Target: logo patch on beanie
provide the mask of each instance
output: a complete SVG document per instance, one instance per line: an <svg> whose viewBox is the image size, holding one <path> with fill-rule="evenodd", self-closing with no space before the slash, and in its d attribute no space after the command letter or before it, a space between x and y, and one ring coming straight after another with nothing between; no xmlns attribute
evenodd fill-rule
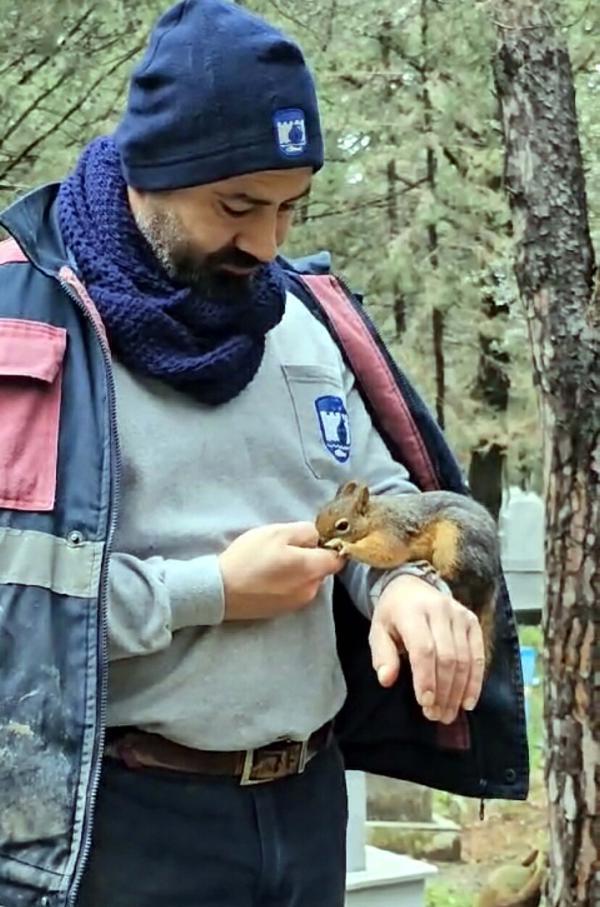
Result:
<svg viewBox="0 0 600 907"><path fill-rule="evenodd" d="M297 108L287 108L275 112L273 119L278 146L280 151L287 157L300 156L306 148L307 144L306 128L304 112Z"/></svg>

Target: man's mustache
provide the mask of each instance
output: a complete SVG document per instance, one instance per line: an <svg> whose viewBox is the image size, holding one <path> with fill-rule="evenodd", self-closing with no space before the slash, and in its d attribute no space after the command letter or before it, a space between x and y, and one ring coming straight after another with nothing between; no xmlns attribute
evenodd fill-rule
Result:
<svg viewBox="0 0 600 907"><path fill-rule="evenodd" d="M263 265L264 262L245 252L236 248L227 247L229 248L208 254L204 261L204 266L211 271L220 269L224 267L235 267L243 269L255 269Z"/></svg>

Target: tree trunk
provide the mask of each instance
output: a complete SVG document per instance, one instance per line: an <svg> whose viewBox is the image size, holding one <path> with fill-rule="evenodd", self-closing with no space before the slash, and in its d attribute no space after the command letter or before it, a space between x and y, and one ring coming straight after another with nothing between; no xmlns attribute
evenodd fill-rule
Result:
<svg viewBox="0 0 600 907"><path fill-rule="evenodd" d="M496 338L490 337L484 332L479 332L479 361L473 398L484 402L486 406L500 413L506 413L509 401L510 380L508 370L510 359L508 351L498 338L500 334L498 328L495 332ZM482 438L478 444L472 448L469 469L469 486L474 498L484 505L497 521L501 507L503 482L506 460L506 446L503 442ZM494 290L497 282L491 273L489 285L482 287L481 316L491 322L508 314L508 304L497 301Z"/></svg>
<svg viewBox="0 0 600 907"><path fill-rule="evenodd" d="M484 447L471 450L468 479L470 491L475 499L486 507L496 521L498 521L502 503L502 485L506 456L506 448L496 442L492 442Z"/></svg>
<svg viewBox="0 0 600 907"><path fill-rule="evenodd" d="M432 330L435 370L435 383L436 387L435 400L435 406L437 422L441 429L445 429L445 361L443 345L444 335L444 316L442 311L438 307L434 306L432 312Z"/></svg>
<svg viewBox="0 0 600 907"><path fill-rule="evenodd" d="M430 137L433 128L432 107L429 86L430 73L429 68L429 13L428 0L421 0L420 9L420 23L422 60L420 70L422 86L423 121L426 144L426 173L427 183L432 196L436 194L437 159L436 154L430 143ZM436 387L435 400L436 419L441 429L445 429L445 359L443 346L445 327L445 313L438 307L434 305L432 312L432 333ZM438 270L438 234L435 222L430 222L427 227L427 241L430 263L433 270Z"/></svg>
<svg viewBox="0 0 600 907"><path fill-rule="evenodd" d="M397 187L397 174L395 158L391 158L388 162L386 169L387 185L387 207L390 241L398 236L399 230ZM398 275L394 274L392 280L392 301L396 332L396 339L401 340L406 331L407 324L406 313L406 300L400 284Z"/></svg>
<svg viewBox="0 0 600 907"><path fill-rule="evenodd" d="M538 386L545 438L545 467L547 506L547 598L544 619L545 645L545 715L547 739L546 775L550 808L550 869L547 893L549 907L590 907L600 904L600 571L600 301L593 285L594 259L588 224L582 159L578 137L574 90L568 52L553 22L557 20L558 4L549 0L505 0L496 6L499 40L494 72L501 105L506 148L506 184L512 206L517 247L516 274L528 321L534 371Z"/></svg>
<svg viewBox="0 0 600 907"><path fill-rule="evenodd" d="M399 236L398 183L395 157L391 157L387 162L386 169L387 193L386 203L390 243ZM394 273L392 279L392 301L396 332L396 339L401 340L406 330L406 300L400 284L398 273ZM385 18L382 23L379 39L381 51L382 67L385 72L390 71L393 27L391 19ZM393 103L392 82L386 78L384 86L384 98L387 108ZM395 145L395 136L391 134L386 138L390 145Z"/></svg>

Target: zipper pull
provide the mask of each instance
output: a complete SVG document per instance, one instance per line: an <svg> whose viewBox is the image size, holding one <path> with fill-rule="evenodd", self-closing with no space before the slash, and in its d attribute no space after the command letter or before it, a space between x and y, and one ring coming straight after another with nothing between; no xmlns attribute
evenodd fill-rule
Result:
<svg viewBox="0 0 600 907"><path fill-rule="evenodd" d="M485 817L485 801L483 797L480 798L479 815L479 821L483 821Z"/></svg>

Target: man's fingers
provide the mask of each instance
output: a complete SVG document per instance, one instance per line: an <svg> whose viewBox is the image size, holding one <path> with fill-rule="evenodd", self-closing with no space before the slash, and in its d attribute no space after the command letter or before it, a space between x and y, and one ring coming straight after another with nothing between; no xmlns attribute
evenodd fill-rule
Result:
<svg viewBox="0 0 600 907"><path fill-rule="evenodd" d="M337 573L345 566L346 560L333 550L318 547L319 536L314 524L307 522L295 522L297 523L282 524L281 528L284 534L286 543L298 559L297 564L309 576L321 580L330 575Z"/></svg>
<svg viewBox="0 0 600 907"><path fill-rule="evenodd" d="M337 552L331 550L318 547L319 537L315 525L309 522L294 522L285 524L274 524L273 528L288 548L289 564L291 569L296 569L307 578L321 581L326 577L336 573L343 568L346 562Z"/></svg>
<svg viewBox="0 0 600 907"><path fill-rule="evenodd" d="M463 703L473 667L468 636L471 614L462 609L456 613L452 623L454 641L455 663L452 683L441 719L445 724L454 721Z"/></svg>
<svg viewBox="0 0 600 907"><path fill-rule="evenodd" d="M385 588L376 607L372 626L390 627L386 635L388 641L400 639L408 654L412 670L415 696L426 718L435 721L452 722L461 707L471 711L479 699L485 673L485 656L482 631L477 617L453 598L427 586L419 579L405 575L396 578ZM371 645L374 655L387 644L378 630L371 637L379 646ZM376 669L385 659L385 649L379 662L373 662ZM409 601L408 596L412 591L414 600Z"/></svg>
<svg viewBox="0 0 600 907"><path fill-rule="evenodd" d="M485 654L482 630L480 623L473 613L468 617L467 638L469 647L471 667L462 702L462 707L470 712L474 708L480 696L485 672Z"/></svg>
<svg viewBox="0 0 600 907"><path fill-rule="evenodd" d="M400 658L397 645L380 621L373 620L369 636L373 667L376 673L380 684L386 688L396 682L400 668Z"/></svg>
<svg viewBox="0 0 600 907"><path fill-rule="evenodd" d="M296 546L304 548L314 548L318 547L319 537L315 524L308 521L293 522L280 524L273 524L273 528L281 533L282 541L291 546Z"/></svg>
<svg viewBox="0 0 600 907"><path fill-rule="evenodd" d="M298 563L303 573L307 576L318 580L322 580L326 577L337 573L345 566L346 561L336 552L327 549L319 548L307 550L297 551L299 560Z"/></svg>
<svg viewBox="0 0 600 907"><path fill-rule="evenodd" d="M435 705L439 711L439 720L446 720L447 713L453 707L450 698L453 687L457 663L455 640L452 624L447 610L439 608L431 611L429 615L429 624L435 650L435 664L436 678Z"/></svg>
<svg viewBox="0 0 600 907"><path fill-rule="evenodd" d="M426 710L430 709L435 705L437 698L436 659L436 650L429 623L424 613L420 611L413 614L409 623L402 628L403 641L409 656L413 677L414 692L418 703ZM426 717L437 718L435 713Z"/></svg>

